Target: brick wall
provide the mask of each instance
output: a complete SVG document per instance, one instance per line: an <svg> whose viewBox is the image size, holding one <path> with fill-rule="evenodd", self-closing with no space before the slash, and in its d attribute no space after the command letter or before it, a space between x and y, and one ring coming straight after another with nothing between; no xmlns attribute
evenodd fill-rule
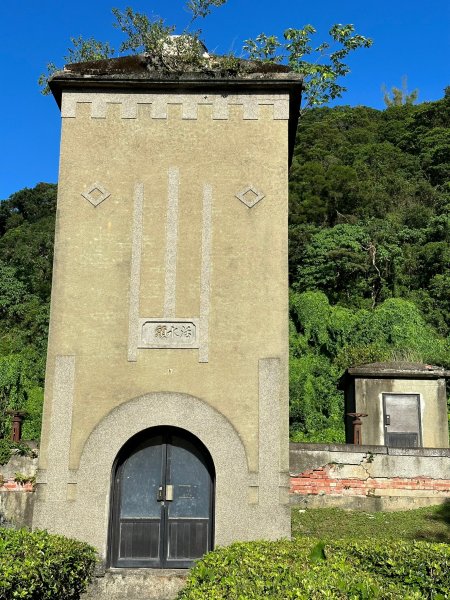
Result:
<svg viewBox="0 0 450 600"><path fill-rule="evenodd" d="M34 486L32 482L23 482L23 483L16 481L13 479L9 479L2 482L2 485L0 485L0 492L34 492Z"/></svg>
<svg viewBox="0 0 450 600"><path fill-rule="evenodd" d="M307 470L303 473L291 477L291 493L298 494L324 494L369 496L380 495L386 495L386 491L396 494L401 490L417 492L428 492L432 495L441 494L450 496L450 478L437 480L427 477L404 478L400 477L388 478L374 478L369 476L365 479L355 478L342 478L336 465L331 464L314 469Z"/></svg>
<svg viewBox="0 0 450 600"><path fill-rule="evenodd" d="M291 443L290 447L291 503L309 507L323 507L338 506L342 508L372 510L406 509L443 502L450 497L450 449L398 449L379 446L361 446L329 444L299 444ZM2 478L0 488L0 522L9 522L19 525L31 525L34 498L32 482L21 483L16 480L16 474L31 477L36 474L37 460L14 455L9 463L0 467Z"/></svg>
<svg viewBox="0 0 450 600"><path fill-rule="evenodd" d="M357 507L351 500L358 499L380 499L379 508L388 508L389 501L394 500L395 508L408 508L414 506L438 503L450 498L450 449L400 449L377 446L363 446L324 444L291 444L290 453L292 503L302 503L312 505L336 505L347 508L364 507L361 501Z"/></svg>

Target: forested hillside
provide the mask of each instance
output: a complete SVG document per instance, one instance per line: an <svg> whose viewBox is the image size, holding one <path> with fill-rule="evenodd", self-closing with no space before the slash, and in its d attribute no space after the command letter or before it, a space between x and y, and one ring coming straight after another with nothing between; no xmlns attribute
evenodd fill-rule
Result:
<svg viewBox="0 0 450 600"><path fill-rule="evenodd" d="M439 102L394 107L381 111L363 107L321 108L306 112L299 127L290 185L291 370L291 430L294 440L343 441L343 398L336 388L338 378L348 366L377 360L404 359L450 366L449 326L450 316L450 87Z"/></svg>
<svg viewBox="0 0 450 600"><path fill-rule="evenodd" d="M23 432L25 439L38 439L40 435L40 417L42 408L51 282L56 201L56 185L41 183L34 188L21 190L0 203L0 418L0 439L8 433L9 421L4 414L5 408L24 409L30 414L25 422Z"/></svg>
<svg viewBox="0 0 450 600"><path fill-rule="evenodd" d="M361 107L322 108L306 111L299 126L290 184L290 261L291 317L290 339L291 431L293 439L312 441L343 441L343 397L336 384L346 367L354 364L395 358L429 362L450 367L450 89L441 101L413 106L392 107L384 111ZM51 277L56 185L41 183L33 189L23 189L0 203L0 423L0 438L7 433L7 423L1 416L5 408L24 408L30 413L23 435L34 440L39 437Z"/></svg>

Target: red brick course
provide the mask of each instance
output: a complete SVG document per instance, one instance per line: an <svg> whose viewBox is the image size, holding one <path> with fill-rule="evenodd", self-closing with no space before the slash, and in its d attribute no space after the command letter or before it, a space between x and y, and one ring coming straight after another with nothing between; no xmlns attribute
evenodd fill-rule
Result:
<svg viewBox="0 0 450 600"><path fill-rule="evenodd" d="M321 494L371 496L376 495L378 490L397 490L422 491L427 490L435 494L450 495L450 479L435 479L419 476L412 478L395 477L391 478L373 478L369 476L365 479L357 478L339 478L339 470L332 465L327 465L323 467L307 470L299 475L291 475L291 484L290 493L304 495L316 495Z"/></svg>
<svg viewBox="0 0 450 600"><path fill-rule="evenodd" d="M412 478L397 477L389 478L373 478L369 476L365 479L356 478L339 478L339 469L336 469L335 465L331 464L319 468L307 470L300 474L291 475L291 480L290 492L299 495L314 495L323 494L347 496L370 496L377 495L377 490L382 490L429 491L434 494L450 496L450 479L435 479L419 476ZM4 481L0 487L0 491L17 492L34 492L34 486L32 482L20 483L11 479Z"/></svg>
<svg viewBox="0 0 450 600"><path fill-rule="evenodd" d="M17 492L34 492L34 486L32 482L21 483L17 482L12 479L4 481L0 487L0 491Z"/></svg>

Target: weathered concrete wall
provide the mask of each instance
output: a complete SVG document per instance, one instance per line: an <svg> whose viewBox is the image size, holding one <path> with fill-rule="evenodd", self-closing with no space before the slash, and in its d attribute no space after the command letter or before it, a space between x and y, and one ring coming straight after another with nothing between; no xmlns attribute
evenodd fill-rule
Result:
<svg viewBox="0 0 450 600"><path fill-rule="evenodd" d="M310 507L328 507L332 506L370 511L408 509L442 502L450 497L450 449L399 449L376 446L359 446L336 444L290 444L291 504L300 504ZM37 459L16 456L6 465L0 468L4 483L0 488L0 518L16 526L31 526L31 522L35 498L33 485L29 483L22 485L14 481L15 474L20 473L33 477L37 468ZM238 490L229 493L231 509L233 511L233 496ZM96 456L101 459L99 443ZM91 512L96 507L90 507Z"/></svg>
<svg viewBox="0 0 450 600"><path fill-rule="evenodd" d="M38 459L37 457L21 456L13 454L10 459L5 465L0 465L0 474L3 481L13 481L16 474L20 474L30 478L35 476L37 471Z"/></svg>
<svg viewBox="0 0 450 600"><path fill-rule="evenodd" d="M380 446L368 446L305 444L291 444L290 452L291 488L291 502L304 504L311 507L326 506L371 510L406 509L430 504L441 503L450 497L450 450L445 448L441 449L413 449L391 448Z"/></svg>
<svg viewBox="0 0 450 600"><path fill-rule="evenodd" d="M31 528L33 515L34 503L34 494L32 489L19 489L12 491L8 489L0 488L0 526L26 527Z"/></svg>
<svg viewBox="0 0 450 600"><path fill-rule="evenodd" d="M16 527L31 527L33 514L34 500L34 486L33 479L36 475L38 459L14 455L7 464L0 466L0 523L6 525L12 525ZM19 482L24 477L31 479L25 482Z"/></svg>

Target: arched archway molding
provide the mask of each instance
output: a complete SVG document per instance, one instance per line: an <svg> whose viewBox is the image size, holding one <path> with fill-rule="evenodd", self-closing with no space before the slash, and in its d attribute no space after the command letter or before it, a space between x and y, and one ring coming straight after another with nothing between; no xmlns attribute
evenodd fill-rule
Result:
<svg viewBox="0 0 450 600"><path fill-rule="evenodd" d="M73 505L74 518L78 510L88 510L92 512L89 527L77 532L79 538L91 542L105 557L108 532L109 510L112 465L124 444L137 433L149 428L163 425L182 428L193 434L205 445L212 457L216 473L215 521L215 544L227 544L234 540L247 538L248 522L247 506L248 488L255 484L255 474L249 474L245 448L236 430L223 415L201 400L188 394L164 392L146 394L126 402L115 408L96 426L85 443L76 475L77 489L76 500ZM80 528L87 519L78 519Z"/></svg>

